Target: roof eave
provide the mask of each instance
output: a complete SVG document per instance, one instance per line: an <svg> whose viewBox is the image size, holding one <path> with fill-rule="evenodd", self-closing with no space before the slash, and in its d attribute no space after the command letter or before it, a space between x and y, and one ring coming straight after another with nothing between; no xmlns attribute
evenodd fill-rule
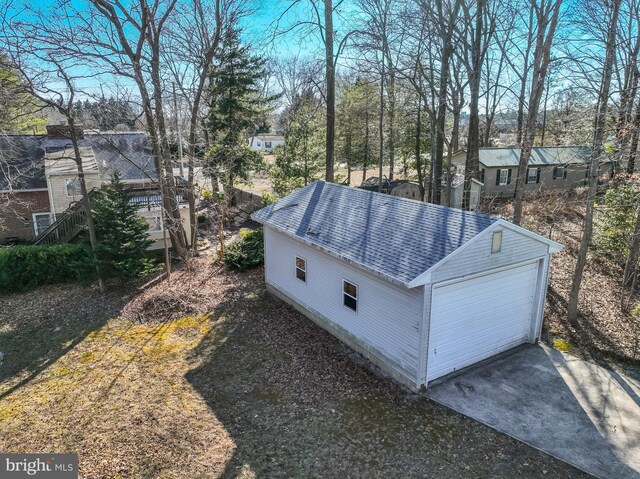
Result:
<svg viewBox="0 0 640 479"><path fill-rule="evenodd" d="M396 278L381 272L375 269L365 265L353 259L340 254L330 249L324 247L306 239L293 234L282 228L256 217L255 213L251 215L251 219L280 233L286 236L325 253L331 256L346 262L395 285L405 288L411 288L410 283L404 282Z"/></svg>

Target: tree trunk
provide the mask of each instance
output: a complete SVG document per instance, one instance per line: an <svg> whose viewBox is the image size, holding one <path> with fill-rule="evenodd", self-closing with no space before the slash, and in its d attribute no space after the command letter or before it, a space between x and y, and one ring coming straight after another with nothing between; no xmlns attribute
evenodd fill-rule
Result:
<svg viewBox="0 0 640 479"><path fill-rule="evenodd" d="M388 93L388 117L389 127L388 138L389 160L389 179L391 182L394 178L395 148L395 126L394 122L395 116L395 74L391 65L389 65L389 77Z"/></svg>
<svg viewBox="0 0 640 479"><path fill-rule="evenodd" d="M421 103L422 103L420 94L418 96L418 104L416 122L415 149L416 167L417 171L420 195L420 200L425 202L425 181L421 155L421 132L422 126Z"/></svg>
<svg viewBox="0 0 640 479"><path fill-rule="evenodd" d="M625 287L635 282L636 272L639 256L640 258L640 208L638 208L637 216L631 243L624 270L623 277L622 289L624 293ZM624 300L623 302L623 309L625 309Z"/></svg>
<svg viewBox="0 0 640 479"><path fill-rule="evenodd" d="M579 295L584 268L586 264L589 245L592 237L593 225L594 202L596 197L599 163L603 150L603 142L605 131L606 116L615 54L617 26L621 0L612 0L612 16L608 31L606 43L606 53L602 76L602 80L594 123L594 134L592 152L589 169L589 186L583 230L575 271L568 303L568 319L570 323L576 325Z"/></svg>
<svg viewBox="0 0 640 479"><path fill-rule="evenodd" d="M554 4L548 3L550 9L546 10L546 3L539 7L535 7L538 20L536 40L536 46L534 52L534 62L528 112L522 140L521 152L515 186L515 195L513 223L517 225L521 223L524 193L527 176L527 170L536 133L538 112L544 89L547 72L550 60L551 49L557 25L562 0L555 0Z"/></svg>
<svg viewBox="0 0 640 479"><path fill-rule="evenodd" d="M440 25L440 34L442 41L442 51L440 65L440 73L438 95L438 106L436 115L435 157L432 158L433 184L433 190L431 196L431 201L436 204L441 204L443 166L446 122L447 106L447 95L450 77L449 72L450 60L452 52L452 38L454 26L460 3L456 1L453 11L447 16L445 25ZM445 22L445 17L442 0L437 0L436 5L441 22Z"/></svg>
<svg viewBox="0 0 640 479"><path fill-rule="evenodd" d="M626 172L630 175L634 173L639 140L640 138L640 99L636 105L636 109L633 121L632 133L632 137L629 151L627 167Z"/></svg>
<svg viewBox="0 0 640 479"><path fill-rule="evenodd" d="M378 192L382 192L383 176L383 168L384 146L384 82L385 68L384 55L382 55L380 86L380 94L379 129L379 177Z"/></svg>
<svg viewBox="0 0 640 479"><path fill-rule="evenodd" d="M326 169L325 178L327 182L334 182L334 155L335 133L335 73L334 54L333 9L332 0L324 0L325 34L326 87L327 114L326 119Z"/></svg>
<svg viewBox="0 0 640 479"><path fill-rule="evenodd" d="M472 179L477 179L479 175L479 103L480 75L483 62L482 53L483 21L483 14L487 0L477 0L477 7L475 33L472 46L472 70L469 77L470 100L469 105L470 113L469 117L467 155L466 155L462 210L470 210L470 196Z"/></svg>
<svg viewBox="0 0 640 479"><path fill-rule="evenodd" d="M91 248L95 259L97 250L97 241L94 222L86 183L81 154L79 146L77 131L73 117L69 116L67 118L70 134L70 138L74 152L74 158L78 172L78 177L80 185L83 205L87 219L87 226ZM98 280L99 290L102 294L106 292L106 286L99 267L96 260L96 272Z"/></svg>

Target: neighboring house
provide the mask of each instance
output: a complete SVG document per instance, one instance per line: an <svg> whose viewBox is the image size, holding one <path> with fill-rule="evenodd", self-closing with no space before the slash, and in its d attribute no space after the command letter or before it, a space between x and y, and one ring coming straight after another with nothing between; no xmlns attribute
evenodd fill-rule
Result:
<svg viewBox="0 0 640 479"><path fill-rule="evenodd" d="M525 188L531 190L554 189L572 189L586 184L591 148L586 146L569 146L565 147L533 147L526 178ZM520 148L480 148L479 152L480 170L480 180L484 185L482 194L490 196L513 195L520 156ZM452 161L460 174L464 174L466 152L462 150L453 154ZM600 168L600 176L605 175L610 168L610 162L604 162Z"/></svg>
<svg viewBox="0 0 640 479"><path fill-rule="evenodd" d="M559 244L498 218L334 184L317 181L252 214L253 219L264 225L265 259L265 279L268 290L291 305L409 387L418 389L438 378L526 342L535 343L540 337L551 254L563 248Z"/></svg>
<svg viewBox="0 0 640 479"><path fill-rule="evenodd" d="M266 134L262 135L259 135L249 138L249 145L254 149L260 151L265 151L271 153L278 146L284 144L285 140L283 136L277 135Z"/></svg>
<svg viewBox="0 0 640 479"><path fill-rule="evenodd" d="M30 241L42 230L48 227L51 209L44 169L44 151L41 146L44 137L31 135L5 135L0 137L0 242Z"/></svg>
<svg viewBox="0 0 640 479"><path fill-rule="evenodd" d="M8 136L8 142L14 146L5 148L0 142L1 156L12 157L12 162L22 164L25 172L32 168L34 180L33 185L38 186L38 201L17 213L10 208L3 208L0 220L8 224L22 223L23 227L19 232L16 227L0 229L0 241L13 237L40 242L42 233L53 223L61 220L67 210L75 207L82 198L76 163L71 143L64 133L66 126L49 126L47 136ZM119 173L123 182L129 185L135 195L131 201L139 205L138 213L148 221L150 237L155 240L150 250L164 247L164 232L162 228L160 198L155 182L156 174L153 156L148 146L146 134L141 132L121 133L106 132L84 134L80 140L80 150L87 189L92 190L109 181L115 172ZM188 202L186 197L178 195L183 223L188 226ZM14 190L22 184L12 181ZM21 188L19 195L25 195L28 191ZM18 204L13 200L10 205Z"/></svg>

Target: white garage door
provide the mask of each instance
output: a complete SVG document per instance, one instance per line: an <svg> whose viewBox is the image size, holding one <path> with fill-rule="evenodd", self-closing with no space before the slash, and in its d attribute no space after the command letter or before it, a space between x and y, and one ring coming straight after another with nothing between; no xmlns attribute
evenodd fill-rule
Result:
<svg viewBox="0 0 640 479"><path fill-rule="evenodd" d="M427 370L429 381L437 378L526 342L530 332L538 267L538 261L471 279L434 287L433 294Z"/></svg>

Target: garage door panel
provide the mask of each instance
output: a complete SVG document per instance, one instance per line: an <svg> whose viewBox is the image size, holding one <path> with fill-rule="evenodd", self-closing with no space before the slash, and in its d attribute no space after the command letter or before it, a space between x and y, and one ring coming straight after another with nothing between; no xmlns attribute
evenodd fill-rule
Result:
<svg viewBox="0 0 640 479"><path fill-rule="evenodd" d="M531 324L538 267L538 261L466 280L434 287L432 300L428 360L428 380L434 379L516 346L527 341Z"/></svg>
<svg viewBox="0 0 640 479"><path fill-rule="evenodd" d="M458 308L449 313L444 317L444 321L438 321L431 330L432 334L437 333L455 335L459 332L466 333L464 332L481 333L492 328L497 328L507 326L510 324L522 324L522 318L513 314L514 309L523 309L529 307L532 302L532 298L527 302L519 302L502 306L498 308L492 308L488 320L493 319L500 319L499 324L490 321L482 322L469 322L467 318L467 310ZM482 311L483 305L477 305L477 311Z"/></svg>

